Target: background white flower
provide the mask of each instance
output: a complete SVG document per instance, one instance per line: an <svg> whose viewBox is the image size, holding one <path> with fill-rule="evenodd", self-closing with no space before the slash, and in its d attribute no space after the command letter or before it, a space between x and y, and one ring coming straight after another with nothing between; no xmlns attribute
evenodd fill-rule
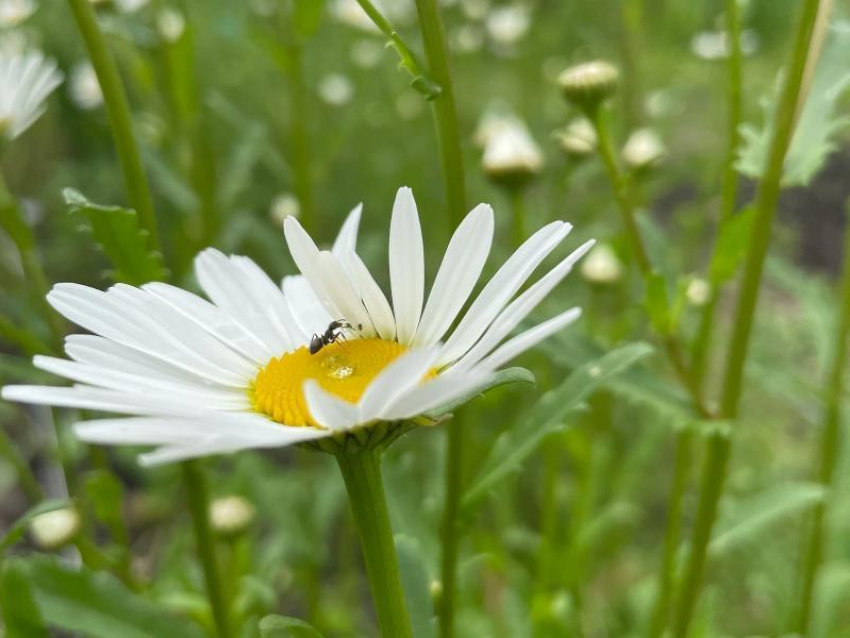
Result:
<svg viewBox="0 0 850 638"><path fill-rule="evenodd" d="M52 60L48 60L41 52L15 53L0 51L0 135L13 139L19 136L42 115L46 107L44 103L47 97L62 82L62 75Z"/></svg>

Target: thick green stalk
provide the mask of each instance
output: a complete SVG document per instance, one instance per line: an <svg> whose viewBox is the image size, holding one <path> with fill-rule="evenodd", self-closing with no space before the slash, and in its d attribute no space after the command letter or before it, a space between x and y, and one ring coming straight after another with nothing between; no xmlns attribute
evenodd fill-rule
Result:
<svg viewBox="0 0 850 638"><path fill-rule="evenodd" d="M183 483L196 537L197 548L204 576L207 593L216 631L217 638L228 638L233 635L229 621L229 616L209 519L209 495L200 461L191 460L181 463Z"/></svg>
<svg viewBox="0 0 850 638"><path fill-rule="evenodd" d="M386 638L410 638L412 634L399 574L398 564L384 491L380 466L380 449L359 449L338 452L336 456L346 487L365 562L381 633Z"/></svg>
<svg viewBox="0 0 850 638"><path fill-rule="evenodd" d="M820 448L820 462L817 479L823 485L828 488L832 486L841 441L842 397L847 375L848 353L848 337L850 333L850 225L845 229L844 262L840 287L840 307L830 373L825 391L825 401ZM800 601L791 631L803 635L807 635L814 593L814 586L824 550L825 525L830 499L817 504L814 508L808 536L804 541L804 555Z"/></svg>
<svg viewBox="0 0 850 638"><path fill-rule="evenodd" d="M430 75L440 88L440 94L432 101L435 120L440 143L442 165L444 177L450 226L454 228L458 226L466 212L466 200L464 170L456 102L449 64L449 52L437 0L416 0L416 4L426 57Z"/></svg>
<svg viewBox="0 0 850 638"><path fill-rule="evenodd" d="M440 88L440 93L433 99L433 111L439 140L448 212L448 219L452 228L459 224L466 212L466 198L463 159L456 104L449 64L448 48L437 0L416 0L417 9L426 57L430 75ZM447 428L446 449L446 477L445 500L441 533L442 549L442 572L443 593L440 600L440 628L442 638L451 638L454 634L454 615L456 599L456 579L459 533L457 522L462 487L461 483L464 433L463 416L458 414L451 426Z"/></svg>
<svg viewBox="0 0 850 638"><path fill-rule="evenodd" d="M611 184L635 258L641 273L647 282L653 275L653 269L637 221L636 213L629 189L628 175L621 169L617 161L603 107L599 106L587 113L596 131L598 139L598 152L606 170L606 174ZM710 417L711 413L704 401L701 390L695 382L685 360L681 345L673 334L664 334L662 338L663 345L676 373L685 389L690 393L694 408L704 417Z"/></svg>
<svg viewBox="0 0 850 638"><path fill-rule="evenodd" d="M754 206L755 213L727 358L721 396L721 414L726 419L736 419L743 386L743 375L765 259L767 253L780 190L784 161L792 135L803 75L806 66L820 0L804 0L799 25L778 106L765 171L758 188ZM673 636L683 638L687 635L701 587L709 542L724 484L731 451L731 437L718 433L709 439L689 557L685 570L680 599L673 626Z"/></svg>
<svg viewBox="0 0 850 638"><path fill-rule="evenodd" d="M739 0L726 0L726 26L730 48L730 54L728 62L727 89L728 116L727 125L727 147L723 165L721 206L718 224L719 229L734 214L737 196L739 177L735 165L741 140L739 129L742 117L742 107L743 57L740 45L741 31ZM715 313L722 283L716 279L711 268L709 286L709 297L707 303L703 306L698 331L692 349L692 367L695 380L702 386L707 366L707 356L709 351L715 324ZM720 257L715 251L714 259Z"/></svg>
<svg viewBox="0 0 850 638"><path fill-rule="evenodd" d="M140 224L150 234L151 249L160 250L160 244L157 224L147 178L134 134L130 108L125 89L116 63L109 51L105 38L98 25L94 9L90 0L68 0L98 79L103 94L108 116L124 178L130 204L138 213Z"/></svg>
<svg viewBox="0 0 850 638"><path fill-rule="evenodd" d="M657 591L654 606L647 629L647 638L657 638L663 634L668 624L674 584L676 556L681 534L682 522L682 502L690 474L693 452L693 431L684 426L677 434L674 455L674 475L668 499L666 525L661 565L658 575Z"/></svg>

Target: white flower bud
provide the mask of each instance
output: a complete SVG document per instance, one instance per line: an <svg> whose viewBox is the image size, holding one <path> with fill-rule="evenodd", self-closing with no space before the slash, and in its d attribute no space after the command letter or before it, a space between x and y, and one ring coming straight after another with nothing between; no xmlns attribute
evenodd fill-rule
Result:
<svg viewBox="0 0 850 638"><path fill-rule="evenodd" d="M623 270L621 262L611 247L605 244L597 244L586 256L582 262L580 270L583 277L590 282L600 284L611 284L616 282L621 278Z"/></svg>
<svg viewBox="0 0 850 638"><path fill-rule="evenodd" d="M557 130L552 134L565 154L574 159L582 159L596 152L598 141L597 134L591 123L586 118L578 118L569 123L565 128Z"/></svg>
<svg viewBox="0 0 850 638"><path fill-rule="evenodd" d="M241 496L228 496L215 499L210 506L210 521L214 531L223 536L234 536L242 533L250 526L254 519L256 511L253 505Z"/></svg>
<svg viewBox="0 0 850 638"><path fill-rule="evenodd" d="M33 0L0 0L0 27L10 28L18 25L26 20L34 13L37 8Z"/></svg>
<svg viewBox="0 0 850 638"><path fill-rule="evenodd" d="M326 76L321 79L318 86L318 92L323 101L333 106L342 106L350 102L354 94L354 86L349 78L340 74L334 73Z"/></svg>
<svg viewBox="0 0 850 638"><path fill-rule="evenodd" d="M163 40L169 43L176 43L184 34L186 25L185 18L182 13L174 9L169 8L165 8L158 13L156 21L158 31Z"/></svg>
<svg viewBox="0 0 850 638"><path fill-rule="evenodd" d="M528 8L522 5L517 4L500 7L494 10L487 16L486 25L489 36L495 43L507 47L511 47L521 40L527 34L530 24L530 16Z"/></svg>
<svg viewBox="0 0 850 638"><path fill-rule="evenodd" d="M68 89L71 100L82 110L93 110L103 104L103 94L95 71L92 65L87 61L77 63L72 69L69 80Z"/></svg>
<svg viewBox="0 0 850 638"><path fill-rule="evenodd" d="M80 530L81 526L81 519L75 509L68 507L45 512L36 516L29 522L29 533L36 546L45 551L51 551L59 549L69 544Z"/></svg>
<svg viewBox="0 0 850 638"><path fill-rule="evenodd" d="M350 52L350 56L352 60L358 67L366 69L375 67L379 62L384 50L382 46L375 39L363 39L359 40L352 45Z"/></svg>
<svg viewBox="0 0 850 638"><path fill-rule="evenodd" d="M295 195L290 193L282 193L274 198L270 208L270 216L276 224L282 224L285 219L290 216L297 218L300 213L300 205L299 201Z"/></svg>
<svg viewBox="0 0 850 638"><path fill-rule="evenodd" d="M506 126L492 134L485 147L482 163L485 172L494 182L514 187L521 186L542 171L544 163L541 151L524 124L518 121L512 126Z"/></svg>
<svg viewBox="0 0 850 638"><path fill-rule="evenodd" d="M655 131L645 128L634 131L629 137L622 151L623 159L628 166L636 171L644 171L656 167L666 156L667 152L664 143Z"/></svg>
<svg viewBox="0 0 850 638"><path fill-rule="evenodd" d="M689 283L686 290L686 298L689 304L693 306L698 307L705 305L708 302L710 294L710 287L707 281L701 278L694 278Z"/></svg>
<svg viewBox="0 0 850 638"><path fill-rule="evenodd" d="M558 83L565 98L580 108L588 110L595 109L599 104L613 93L617 86L619 78L619 71L610 63L598 60L581 64L567 69L558 76Z"/></svg>

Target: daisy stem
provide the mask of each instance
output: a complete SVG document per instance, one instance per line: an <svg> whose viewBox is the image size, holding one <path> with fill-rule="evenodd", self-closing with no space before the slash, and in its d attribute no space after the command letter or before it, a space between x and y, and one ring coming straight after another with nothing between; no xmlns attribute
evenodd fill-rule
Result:
<svg viewBox="0 0 850 638"><path fill-rule="evenodd" d="M125 89L116 62L110 53L104 36L99 27L92 3L88 0L68 0L71 9L83 39L102 91L130 204L137 212L140 224L149 233L151 249L160 250L159 234L147 178L133 130L131 111Z"/></svg>
<svg viewBox="0 0 850 638"><path fill-rule="evenodd" d="M721 396L721 415L731 421L737 417L743 385L743 376L763 269L780 192L784 161L792 137L804 73L810 53L810 47L821 0L805 0L801 4L801 15L790 60L785 70L782 92L779 99L764 173L758 187L754 206L755 212L728 352ZM731 436L717 434L709 438L691 544L691 552L685 567L679 603L675 613L672 635L676 638L687 636L702 584L708 547L724 485L731 452Z"/></svg>
<svg viewBox="0 0 850 638"><path fill-rule="evenodd" d="M433 110L439 140L449 216L450 228L457 228L466 212L465 176L457 110L452 79L450 71L448 46L437 0L416 0L416 4L426 57L431 77L440 88L439 94L432 100Z"/></svg>
<svg viewBox="0 0 850 638"><path fill-rule="evenodd" d="M381 450L361 448L356 450L338 451L336 458L345 483L363 554L381 633L387 638L410 638L412 634L409 618L400 579L398 563L385 496L381 471Z"/></svg>
<svg viewBox="0 0 850 638"><path fill-rule="evenodd" d="M825 403L821 438L820 461L817 478L822 485L828 488L832 486L841 441L842 403L842 394L845 383L848 360L848 337L850 333L850 224L845 227L844 260L840 285L840 307L836 330L831 368L825 391ZM799 607L791 630L801 635L807 635L814 592L814 586L819 566L822 560L825 531L825 522L829 500L815 504L807 537L804 541L804 557Z"/></svg>
<svg viewBox="0 0 850 638"><path fill-rule="evenodd" d="M458 227L466 211L465 178L457 109L450 69L448 46L437 0L415 0L430 78L439 86L439 92L432 100L434 117L439 140L450 228ZM459 533L457 521L462 493L462 469L464 438L464 426L462 413L458 413L450 427L446 428L446 474L445 499L441 529L442 564L441 573L443 592L440 598L440 635L444 638L454 636L454 620Z"/></svg>
<svg viewBox="0 0 850 638"><path fill-rule="evenodd" d="M202 467L199 461L192 460L181 462L183 483L190 513L193 523L199 557L203 571L207 593L216 631L218 638L227 638L232 635L230 627L224 590L219 569L209 518L209 494Z"/></svg>
<svg viewBox="0 0 850 638"><path fill-rule="evenodd" d="M621 213L622 220L631 244L640 272L648 283L654 272L637 221L636 211L630 192L628 174L621 169L617 161L604 108L599 106L587 113L596 131L598 139L598 151L605 168ZM664 347L677 375L685 389L689 392L694 407L702 417L709 419L712 415L703 398L701 389L696 383L686 362L681 344L675 335L668 333L660 336Z"/></svg>
<svg viewBox="0 0 850 638"><path fill-rule="evenodd" d="M719 230L735 212L739 178L735 165L741 140L739 131L742 115L742 107L743 57L740 44L741 30L739 0L726 0L725 4L726 26L730 48L727 79L728 120L727 125L727 148L723 166L721 208L718 223ZM699 327L692 348L692 368L694 377L697 383L702 385L707 366L707 358L715 324L714 317L722 282L718 281L714 274L714 268L710 268L708 300L702 310ZM715 251L712 261L719 259L719 254Z"/></svg>

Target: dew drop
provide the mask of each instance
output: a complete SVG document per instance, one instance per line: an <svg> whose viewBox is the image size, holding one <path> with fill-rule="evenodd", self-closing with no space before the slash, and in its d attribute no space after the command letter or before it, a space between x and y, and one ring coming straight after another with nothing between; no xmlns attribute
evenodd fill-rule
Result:
<svg viewBox="0 0 850 638"><path fill-rule="evenodd" d="M339 380L345 379L353 375L356 369L349 365L347 359L342 355L336 354L328 357L321 364L326 371L327 376Z"/></svg>

